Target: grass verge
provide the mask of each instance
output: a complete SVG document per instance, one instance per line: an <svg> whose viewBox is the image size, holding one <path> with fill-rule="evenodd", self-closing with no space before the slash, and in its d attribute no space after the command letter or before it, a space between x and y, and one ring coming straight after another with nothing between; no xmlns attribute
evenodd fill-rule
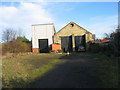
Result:
<svg viewBox="0 0 120 90"><path fill-rule="evenodd" d="M103 84L103 88L118 88L118 59L114 57L109 57L107 56L102 53L95 53L97 54L93 53L92 54L94 58L94 62L95 61L97 65L96 68L96 76L101 80Z"/></svg>
<svg viewBox="0 0 120 90"><path fill-rule="evenodd" d="M15 57L5 58L2 59L2 72L3 70L2 77L2 87L5 88L29 88L30 83L31 83L38 79L50 70L54 68L55 68L55 66L59 64L60 61L59 58L61 55L53 54L25 54L24 55L20 55Z"/></svg>

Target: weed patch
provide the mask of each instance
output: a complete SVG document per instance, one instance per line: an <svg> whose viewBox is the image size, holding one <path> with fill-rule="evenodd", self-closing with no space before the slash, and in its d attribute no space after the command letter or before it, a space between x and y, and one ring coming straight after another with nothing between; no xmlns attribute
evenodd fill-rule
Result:
<svg viewBox="0 0 120 90"><path fill-rule="evenodd" d="M24 88L29 87L30 83L34 82L36 80L42 76L50 70L55 67L55 65L59 64L59 57L62 55L52 54L29 54L31 55L27 54L29 55L20 55L15 57L9 58L3 58L2 63L2 67L3 71L2 76L2 82L3 88Z"/></svg>
<svg viewBox="0 0 120 90"><path fill-rule="evenodd" d="M106 88L118 88L118 59L114 57L112 57L112 58L105 55L101 53L97 53L95 54L91 54L94 56L94 60L96 63L97 64L96 69L96 74L98 75L96 75L103 83L103 87Z"/></svg>

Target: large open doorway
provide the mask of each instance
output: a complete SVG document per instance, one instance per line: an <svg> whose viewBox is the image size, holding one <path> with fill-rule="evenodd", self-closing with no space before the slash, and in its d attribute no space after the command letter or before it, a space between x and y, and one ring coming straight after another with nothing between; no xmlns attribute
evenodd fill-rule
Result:
<svg viewBox="0 0 120 90"><path fill-rule="evenodd" d="M63 52L72 52L73 51L72 44L72 36L64 36L66 37L61 37L61 45Z"/></svg>
<svg viewBox="0 0 120 90"><path fill-rule="evenodd" d="M86 42L85 35L81 36L75 36L75 40L74 38L75 42L75 51L77 52L82 51L86 51Z"/></svg>
<svg viewBox="0 0 120 90"><path fill-rule="evenodd" d="M38 39L39 45L39 52L42 53L48 53L49 51L48 43L48 39Z"/></svg>

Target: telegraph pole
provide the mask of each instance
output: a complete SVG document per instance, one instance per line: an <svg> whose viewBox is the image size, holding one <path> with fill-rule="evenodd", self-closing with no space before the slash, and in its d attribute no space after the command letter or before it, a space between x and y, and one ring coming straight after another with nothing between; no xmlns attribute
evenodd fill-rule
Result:
<svg viewBox="0 0 120 90"><path fill-rule="evenodd" d="M118 3L118 26L116 30L116 32L120 32L120 0Z"/></svg>

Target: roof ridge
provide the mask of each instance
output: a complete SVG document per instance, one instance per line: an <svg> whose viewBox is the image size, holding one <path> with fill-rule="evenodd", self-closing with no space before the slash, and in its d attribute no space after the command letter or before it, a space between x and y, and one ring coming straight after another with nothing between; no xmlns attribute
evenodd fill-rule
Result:
<svg viewBox="0 0 120 90"><path fill-rule="evenodd" d="M73 23L77 25L79 27L92 34L92 33L88 31L74 22L72 21L70 22L58 31L57 34L59 32L64 28L71 23Z"/></svg>
<svg viewBox="0 0 120 90"><path fill-rule="evenodd" d="M45 24L34 24L31 26L42 25L52 25L50 24L54 25L54 23L49 23Z"/></svg>

